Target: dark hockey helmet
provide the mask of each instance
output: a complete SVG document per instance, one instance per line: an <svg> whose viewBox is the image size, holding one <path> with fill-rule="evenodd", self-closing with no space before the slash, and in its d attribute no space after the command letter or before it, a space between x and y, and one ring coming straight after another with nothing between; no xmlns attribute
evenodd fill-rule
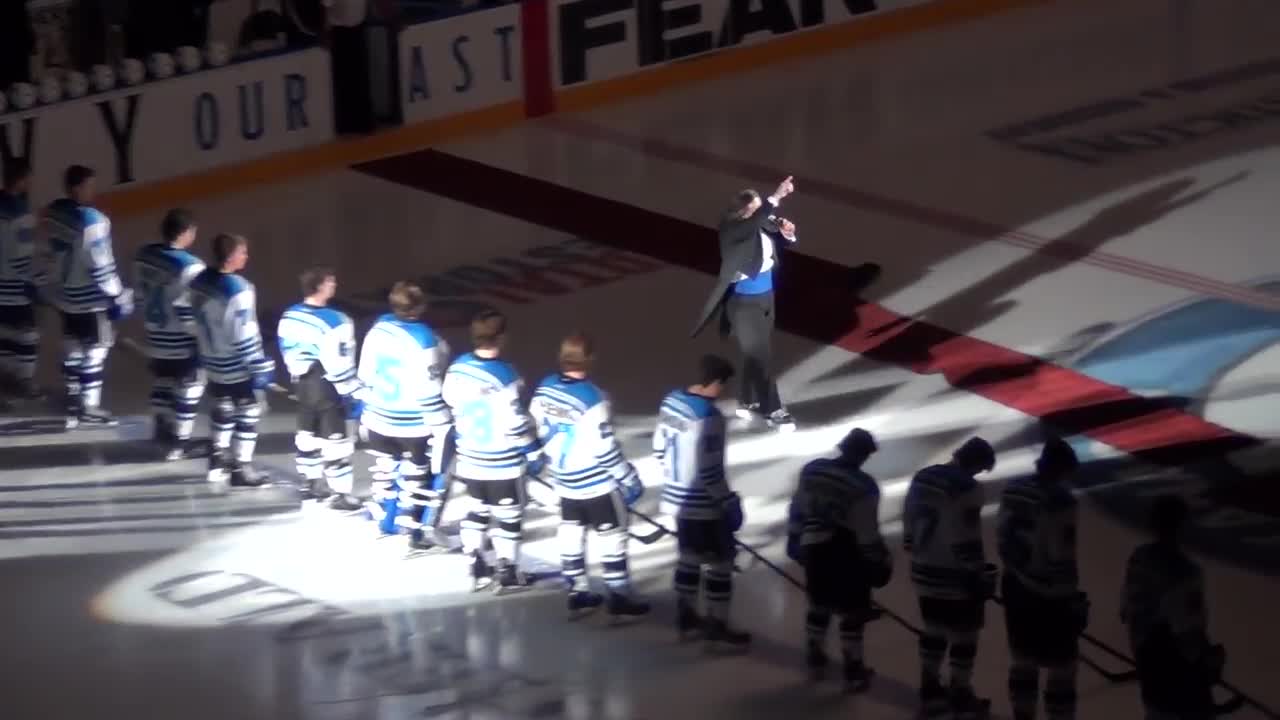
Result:
<svg viewBox="0 0 1280 720"><path fill-rule="evenodd" d="M874 453L878 450L878 445L870 432L860 428L854 428L840 441L838 448L842 455L867 457Z"/></svg>
<svg viewBox="0 0 1280 720"><path fill-rule="evenodd" d="M991 445L983 438L975 436L966 441L962 446L955 451L953 457L966 467L975 469L975 472L988 472L994 469L996 462L995 452Z"/></svg>
<svg viewBox="0 0 1280 720"><path fill-rule="evenodd" d="M1036 465L1041 472L1069 472L1078 467L1079 461L1073 448L1061 438L1053 437L1046 441Z"/></svg>

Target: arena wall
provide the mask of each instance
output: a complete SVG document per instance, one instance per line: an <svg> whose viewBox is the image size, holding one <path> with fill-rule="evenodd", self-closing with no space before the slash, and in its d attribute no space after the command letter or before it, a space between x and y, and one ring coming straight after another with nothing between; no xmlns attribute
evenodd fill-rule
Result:
<svg viewBox="0 0 1280 720"><path fill-rule="evenodd" d="M399 33L398 77L403 124L366 137L337 138L333 129L328 53L321 48L287 52L173 76L0 114L0 159L27 155L39 171L34 200L43 204L56 195L59 171L73 161L93 165L109 181L103 204L110 213L124 215L415 150L470 134L492 132L547 113L578 111L718 76L986 16L1044 0L528 0L523 3L470 12L405 27Z"/></svg>

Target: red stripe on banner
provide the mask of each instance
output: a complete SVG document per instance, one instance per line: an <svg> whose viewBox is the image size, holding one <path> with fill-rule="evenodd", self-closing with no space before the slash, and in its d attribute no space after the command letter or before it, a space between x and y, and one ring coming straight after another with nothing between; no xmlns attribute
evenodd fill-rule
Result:
<svg viewBox="0 0 1280 720"><path fill-rule="evenodd" d="M555 112L555 98L552 85L552 56L550 44L549 0L525 0L521 5L521 35L525 116L532 118Z"/></svg>
<svg viewBox="0 0 1280 720"><path fill-rule="evenodd" d="M899 314L858 297L859 270L794 252L781 267L778 325L782 330L925 375L940 374L952 385L1042 420L1063 435L1083 435L1153 463L1176 465L1256 444L1258 440L1206 421L1163 400L1144 397L1050 362ZM427 150L363 164L357 170L483 209L715 276L720 268L715 230L637 207L437 151ZM692 326L698 306L684 319Z"/></svg>

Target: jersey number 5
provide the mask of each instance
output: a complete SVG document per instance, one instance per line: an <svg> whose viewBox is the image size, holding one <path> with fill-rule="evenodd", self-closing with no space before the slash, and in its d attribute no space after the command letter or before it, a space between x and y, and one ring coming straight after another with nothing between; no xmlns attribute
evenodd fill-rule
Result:
<svg viewBox="0 0 1280 720"><path fill-rule="evenodd" d="M463 407L460 419L463 421L462 435L473 442L483 445L489 444L493 440L492 415L488 402L482 400L478 400L469 403Z"/></svg>
<svg viewBox="0 0 1280 720"><path fill-rule="evenodd" d="M375 373L377 384L376 390L382 402L389 404L397 403L400 398L400 384L396 374L401 366L400 360L394 357L382 356L377 358Z"/></svg>

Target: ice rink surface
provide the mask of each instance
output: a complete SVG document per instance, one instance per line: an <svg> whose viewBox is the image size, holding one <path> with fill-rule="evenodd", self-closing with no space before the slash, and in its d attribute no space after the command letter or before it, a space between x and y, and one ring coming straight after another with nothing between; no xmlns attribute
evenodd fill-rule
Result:
<svg viewBox="0 0 1280 720"><path fill-rule="evenodd" d="M596 379L611 395L624 448L652 489L638 508L654 511L659 479L647 454L655 412L664 392L686 383L698 353L723 347L713 333L687 338L715 271L714 218L736 190L797 177L783 213L799 225L800 244L784 266L777 352L782 393L801 429L783 438L735 425L729 444L730 481L744 497L748 522L739 538L798 576L781 551L785 512L798 468L859 424L876 433L883 447L867 467L885 486L882 518L899 570L877 601L915 623L917 613L895 527L907 479L977 433L1001 453L987 496L1030 467L1044 426L1066 433L1090 463L1080 475L1082 584L1092 597L1091 635L1127 652L1117 588L1129 550L1145 539L1138 524L1144 497L1179 491L1195 506L1194 549L1205 566L1213 634L1229 648L1228 678L1268 706L1280 705L1280 627L1271 616L1280 595L1280 476L1272 445L1280 435L1280 261L1273 242L1280 173L1280 59L1273 41L1280 10L1268 1L1124 3L1061 2L702 83L580 114L552 116L491 135L195 204L205 238L223 229L248 235L264 329L296 298L296 272L307 263L337 265L340 303L364 324L382 311L385 288L399 278L420 278L433 300L433 319L456 349L465 347L463 324L478 307L498 306L512 318L511 358L532 383L551 370L559 336L580 327L601 339ZM569 623L556 581L509 598L471 595L461 555L408 558L401 540L378 540L367 521L300 504L287 486L215 496L204 484L202 461L161 464L147 447L147 375L141 360L122 342L110 359L106 404L126 419L118 431L53 432L40 417L0 417L0 544L6 717L58 720L106 712L116 717L344 720L552 718L607 719L911 717L918 671L915 637L888 618L868 627L866 658L879 674L870 694L853 700L804 680L802 596L772 570L744 555L735 583L733 621L756 635L748 655L717 658L675 640L672 540L631 544L637 588L656 603L650 619L616 628L600 617ZM1008 657L999 609L989 605L975 683L1005 718ZM1081 718L1139 717L1137 689L1080 668ZM293 403L277 395L262 426L261 463L282 477L292 474ZM555 570L555 515L534 508L527 517L526 570ZM117 219L116 254L123 259L155 235L160 212ZM883 266L882 278L858 299L848 269L868 261ZM56 383L52 342L43 360L47 384ZM1085 653L1110 669L1125 667L1086 645Z"/></svg>

